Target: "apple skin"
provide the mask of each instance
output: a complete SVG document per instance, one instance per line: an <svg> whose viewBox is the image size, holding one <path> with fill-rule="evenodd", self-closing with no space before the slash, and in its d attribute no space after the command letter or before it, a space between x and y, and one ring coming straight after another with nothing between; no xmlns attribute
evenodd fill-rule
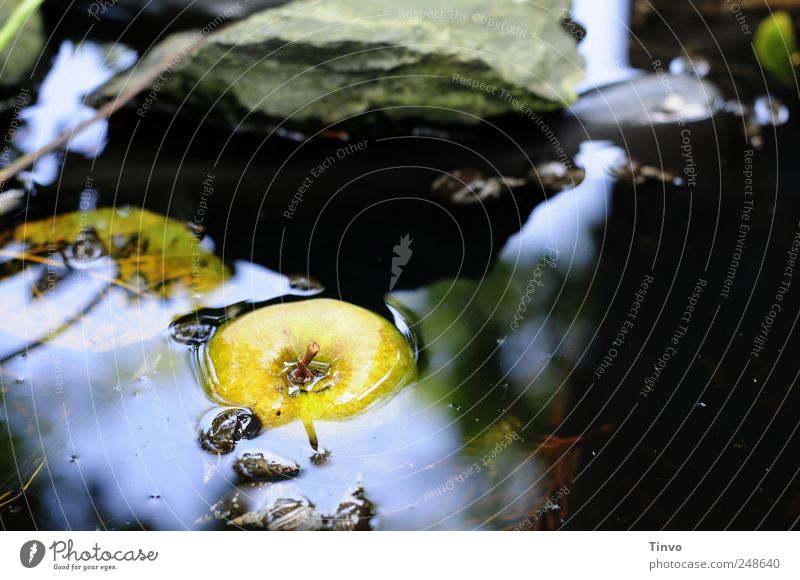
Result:
<svg viewBox="0 0 800 580"><path fill-rule="evenodd" d="M411 345L389 321L374 313L350 303L324 298L268 306L225 323L215 334L204 353L209 388L213 396L226 403L250 408L267 427L300 420L307 424L314 420L338 420L358 414L416 378L416 357ZM305 385L294 385L289 376L311 343L317 343L320 349L311 366L321 375Z"/></svg>

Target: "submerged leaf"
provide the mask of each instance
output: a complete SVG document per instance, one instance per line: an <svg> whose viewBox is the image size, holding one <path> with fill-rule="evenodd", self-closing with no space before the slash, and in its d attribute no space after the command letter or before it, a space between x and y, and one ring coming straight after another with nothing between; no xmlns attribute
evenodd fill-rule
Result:
<svg viewBox="0 0 800 580"><path fill-rule="evenodd" d="M145 210L129 208L107 208L86 212L76 212L18 225L4 241L0 253L0 287L3 291L4 332L25 338L27 346L44 341L75 350L102 350L119 347L152 337L166 328L172 316L191 305L194 299L217 287L227 274L223 263L205 247L186 224Z"/></svg>
<svg viewBox="0 0 800 580"><path fill-rule="evenodd" d="M23 241L26 256L43 256L56 250L66 257L66 266L80 269L103 256L110 257L118 274L109 283L128 290L134 294L167 297L190 290L195 294L201 294L217 286L223 279L225 271L219 259L203 247L186 224L148 211L132 208L103 208L88 213L76 212L60 215L55 218L22 224L14 230L14 239Z"/></svg>

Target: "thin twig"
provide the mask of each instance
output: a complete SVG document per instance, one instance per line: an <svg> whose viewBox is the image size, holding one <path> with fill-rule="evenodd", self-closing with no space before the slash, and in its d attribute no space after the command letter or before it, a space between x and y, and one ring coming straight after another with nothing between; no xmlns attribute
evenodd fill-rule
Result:
<svg viewBox="0 0 800 580"><path fill-rule="evenodd" d="M67 266L61 262L35 255L26 251L27 252L21 252L4 249L0 249L0 256L3 256L11 258L15 260L32 262L65 269Z"/></svg>
<svg viewBox="0 0 800 580"><path fill-rule="evenodd" d="M12 497L6 499L11 492L7 492L0 496L0 508L1 508L13 502L22 497L34 480L38 475L46 464L46 460L42 459L40 463L28 480L21 488L21 491Z"/></svg>
<svg viewBox="0 0 800 580"><path fill-rule="evenodd" d="M102 302L108 292L108 287L98 293L89 303L73 316L69 318L56 328L43 337L30 343L14 352L5 355L0 361L0 366L4 365L16 358L25 354L34 349L47 343L57 337L70 328L88 313Z"/></svg>
<svg viewBox="0 0 800 580"><path fill-rule="evenodd" d="M0 171L0 191L4 188L7 181L31 165L39 158L59 148L67 143L75 136L96 122L108 118L147 88L153 85L156 79L160 76L169 68L174 67L185 59L191 51L181 49L177 54L171 54L164 58L160 65L148 74L143 74L139 80L133 84L130 90L121 94L116 98L102 106L92 117L70 129L66 130L60 134L51 142L35 151L28 153L16 159L5 168ZM208 36L203 36L193 48L200 46L207 41Z"/></svg>

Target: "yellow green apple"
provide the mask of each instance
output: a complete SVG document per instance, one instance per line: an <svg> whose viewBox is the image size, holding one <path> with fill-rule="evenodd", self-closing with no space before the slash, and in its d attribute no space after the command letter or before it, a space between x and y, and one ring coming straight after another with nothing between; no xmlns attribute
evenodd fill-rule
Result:
<svg viewBox="0 0 800 580"><path fill-rule="evenodd" d="M209 387L214 397L226 403L250 408L267 428L300 419L306 427L312 447L316 448L313 420L332 420L343 419L359 413L413 380L416 375L416 358L412 347L396 327L383 317L350 303L331 299L311 299L268 306L224 324L210 341L204 355Z"/></svg>

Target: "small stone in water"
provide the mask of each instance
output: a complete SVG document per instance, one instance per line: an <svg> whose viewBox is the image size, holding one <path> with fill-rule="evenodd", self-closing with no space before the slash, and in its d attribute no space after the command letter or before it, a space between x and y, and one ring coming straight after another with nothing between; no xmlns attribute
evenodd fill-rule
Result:
<svg viewBox="0 0 800 580"><path fill-rule="evenodd" d="M283 497L276 500L267 507L261 510L248 512L230 521L229 525L239 526L244 528L257 529L265 529L271 531L318 531L324 528L324 519L321 514L317 512L313 504L304 497L294 498Z"/></svg>
<svg viewBox="0 0 800 580"><path fill-rule="evenodd" d="M242 480L253 481L268 481L283 477L293 477L299 474L300 470L298 464L278 456L262 452L246 452L234 462L233 467L236 472Z"/></svg>
<svg viewBox="0 0 800 580"><path fill-rule="evenodd" d="M525 185L527 180L518 178L506 177L489 177L476 170L468 169L457 169L439 177L431 184L431 193L450 202L460 204L471 204L499 198L507 190Z"/></svg>
<svg viewBox="0 0 800 580"><path fill-rule="evenodd" d="M268 484L246 484L246 485L235 487L223 496L218 502L211 506L210 511L210 515L214 518L220 520L229 520L242 516L253 508L254 499L264 487L263 486Z"/></svg>
<svg viewBox="0 0 800 580"><path fill-rule="evenodd" d="M710 110L706 103L688 100L683 96L676 93L672 93L662 100L658 108L652 112L650 116L653 121L661 123L674 123L694 121L705 118L709 115Z"/></svg>
<svg viewBox="0 0 800 580"><path fill-rule="evenodd" d="M529 179L534 183L538 182L545 192L554 193L578 186L585 179L585 170L577 167L567 167L564 163L557 161L550 161L535 165L529 175Z"/></svg>
<svg viewBox="0 0 800 580"><path fill-rule="evenodd" d="M264 522L267 529L271 531L312 531L324 529L324 521L321 515L314 509L314 505L307 500L282 499L276 501L274 507L265 514Z"/></svg>
<svg viewBox="0 0 800 580"><path fill-rule="evenodd" d="M651 166L641 164L637 161L632 159L626 159L610 169L611 176L619 183L627 185L641 185L651 179L663 182L671 183L675 183L677 178L673 173Z"/></svg>
<svg viewBox="0 0 800 580"><path fill-rule="evenodd" d="M781 101L774 97L766 96L760 96L754 101L753 108L754 119L757 124L763 126L777 126L785 124L789 118L789 112L787 108Z"/></svg>
<svg viewBox="0 0 800 580"><path fill-rule="evenodd" d="M699 57L690 58L682 57L676 57L669 63L669 72L674 75L688 75L695 76L699 78L704 78L709 74L711 66L708 61Z"/></svg>
<svg viewBox="0 0 800 580"><path fill-rule="evenodd" d="M323 290L324 286L318 281L312 277L303 275L294 275L289 278L289 284L292 291L299 293L314 293Z"/></svg>
<svg viewBox="0 0 800 580"><path fill-rule="evenodd" d="M323 465L328 463L331 454L330 451L323 447L321 447L310 457L310 461L315 465Z"/></svg>
<svg viewBox="0 0 800 580"><path fill-rule="evenodd" d="M329 529L336 531L366 531L372 529L372 521L375 516L375 507L373 503L365 497L363 485L360 485L343 497L342 503L338 506L336 514L329 521Z"/></svg>
<svg viewBox="0 0 800 580"><path fill-rule="evenodd" d="M239 440L254 438L261 429L261 422L256 416L242 409L228 409L216 416L213 420L209 428L201 432L199 439L200 444L203 449L211 453L224 454L232 452Z"/></svg>

